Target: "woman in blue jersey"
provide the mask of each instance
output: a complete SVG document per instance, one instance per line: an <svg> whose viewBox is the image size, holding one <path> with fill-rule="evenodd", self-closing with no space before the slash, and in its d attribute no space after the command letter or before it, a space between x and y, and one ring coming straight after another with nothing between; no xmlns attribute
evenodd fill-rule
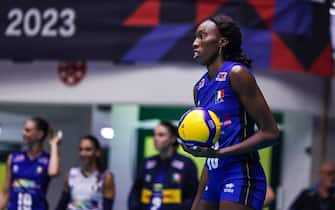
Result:
<svg viewBox="0 0 335 210"><path fill-rule="evenodd" d="M51 138L49 142L50 146L50 154L43 151L43 141L47 138L49 131L49 125L47 121L38 117L33 117L25 122L22 134L23 134L23 141L25 148L25 150L21 152L15 152L9 155L7 162L6 175L2 192L0 199L0 210L5 209L7 205L8 210L47 210L46 192L50 178L59 174L60 168L58 146L60 139L52 130L51 134Z"/></svg>
<svg viewBox="0 0 335 210"><path fill-rule="evenodd" d="M114 178L111 172L104 170L100 159L101 157L101 147L98 139L91 135L88 135L81 138L79 145L80 167L72 167L65 179L65 184L63 192L56 209L59 210L112 210L114 198L115 198L115 191Z"/></svg>
<svg viewBox="0 0 335 210"><path fill-rule="evenodd" d="M219 117L222 124L222 130L219 141L213 148L191 147L183 146L184 150L196 156L207 157L206 163L203 169L199 186L192 210L239 210L262 209L266 191L266 181L264 173L259 161L257 150L275 143L279 133L276 123L262 94L253 76L250 72L251 62L243 53L241 47L241 35L240 28L230 17L223 15L216 15L202 22L197 28L193 45L195 59L207 67L207 71L194 86L194 97L196 106L205 107L215 112ZM259 131L254 132L255 123Z"/></svg>

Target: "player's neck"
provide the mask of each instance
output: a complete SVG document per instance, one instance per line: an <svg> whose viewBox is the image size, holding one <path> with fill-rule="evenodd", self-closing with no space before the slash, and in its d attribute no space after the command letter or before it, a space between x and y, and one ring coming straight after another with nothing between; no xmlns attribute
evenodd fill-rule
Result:
<svg viewBox="0 0 335 210"><path fill-rule="evenodd" d="M91 165L87 165L82 168L82 172L85 176L89 176L90 175L95 171L97 170L96 164L89 164Z"/></svg>
<svg viewBox="0 0 335 210"><path fill-rule="evenodd" d="M224 62L219 56L214 62L207 66L207 68L210 80L211 79L213 79L217 73L221 68L223 65Z"/></svg>
<svg viewBox="0 0 335 210"><path fill-rule="evenodd" d="M34 159L40 155L43 151L43 148L41 144L35 143L37 144L34 144L28 145L27 150L27 154L30 159Z"/></svg>
<svg viewBox="0 0 335 210"><path fill-rule="evenodd" d="M170 147L165 150L162 150L160 153L160 158L163 160L167 159L173 156L174 152L174 148Z"/></svg>

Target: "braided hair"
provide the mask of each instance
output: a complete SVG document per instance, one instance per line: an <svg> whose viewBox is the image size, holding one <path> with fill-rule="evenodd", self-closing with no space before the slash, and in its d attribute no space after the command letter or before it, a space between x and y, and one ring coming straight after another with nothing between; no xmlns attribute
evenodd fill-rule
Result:
<svg viewBox="0 0 335 210"><path fill-rule="evenodd" d="M209 20L215 23L221 35L227 39L228 40L228 44L224 47L222 49L222 53L221 55L224 60L236 61L241 63L250 68L252 64L252 60L245 55L241 47L242 41L242 35L240 29L240 28L236 22L230 17L226 15L220 14L219 15L215 15L209 18Z"/></svg>

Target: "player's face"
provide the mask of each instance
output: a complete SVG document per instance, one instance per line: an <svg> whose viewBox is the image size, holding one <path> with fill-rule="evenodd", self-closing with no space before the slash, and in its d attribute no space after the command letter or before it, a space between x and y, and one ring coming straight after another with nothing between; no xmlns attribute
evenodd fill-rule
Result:
<svg viewBox="0 0 335 210"><path fill-rule="evenodd" d="M219 43L220 37L221 37L218 29L214 22L210 21L211 20L207 20L203 22L197 27L197 28L194 41L193 42L193 50L194 54L193 57L198 60L201 64L209 64L210 60L218 53L219 49Z"/></svg>
<svg viewBox="0 0 335 210"><path fill-rule="evenodd" d="M154 142L155 148L159 151L165 150L172 145L173 141L172 143L173 139L172 136L169 131L166 127L162 125L158 125L154 130Z"/></svg>
<svg viewBox="0 0 335 210"><path fill-rule="evenodd" d="M37 128L36 124L33 120L30 120L26 121L23 128L22 133L23 140L25 144L30 144L38 141L42 138L43 134L43 132Z"/></svg>
<svg viewBox="0 0 335 210"><path fill-rule="evenodd" d="M98 151L95 147L94 143L92 142L88 139L83 139L80 141L79 150L80 160L83 166L90 165L96 161L96 159L100 154L99 149Z"/></svg>
<svg viewBox="0 0 335 210"><path fill-rule="evenodd" d="M321 184L322 184L327 188L329 188L335 185L335 165L330 163L327 163L322 166L320 173L320 180Z"/></svg>

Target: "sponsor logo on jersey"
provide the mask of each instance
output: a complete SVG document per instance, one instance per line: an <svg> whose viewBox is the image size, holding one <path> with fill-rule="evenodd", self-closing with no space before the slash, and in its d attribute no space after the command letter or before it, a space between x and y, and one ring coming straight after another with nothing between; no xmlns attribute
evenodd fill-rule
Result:
<svg viewBox="0 0 335 210"><path fill-rule="evenodd" d="M15 159L14 157L13 162L21 162L25 160L25 156L22 154L15 156Z"/></svg>
<svg viewBox="0 0 335 210"><path fill-rule="evenodd" d="M44 164L48 164L49 160L49 159L45 157L42 157L38 159L38 162Z"/></svg>
<svg viewBox="0 0 335 210"><path fill-rule="evenodd" d="M177 184L181 183L181 181L182 177L180 173L175 173L172 175L172 179L174 183L179 183Z"/></svg>
<svg viewBox="0 0 335 210"><path fill-rule="evenodd" d="M15 179L13 182L12 186L15 188L37 188L38 186L35 182L34 180L24 179Z"/></svg>
<svg viewBox="0 0 335 210"><path fill-rule="evenodd" d="M230 183L225 185L224 192L233 193L234 193L234 187L235 187L233 183Z"/></svg>
<svg viewBox="0 0 335 210"><path fill-rule="evenodd" d="M215 94L215 103L220 103L224 101L224 97L225 93L224 95L224 89L220 89L222 90L218 90Z"/></svg>
<svg viewBox="0 0 335 210"><path fill-rule="evenodd" d="M198 90L200 90L205 84L205 79L203 79L205 78L201 79L198 85Z"/></svg>
<svg viewBox="0 0 335 210"><path fill-rule="evenodd" d="M146 174L145 177L145 181L149 183L150 181L151 183L151 175L150 174Z"/></svg>
<svg viewBox="0 0 335 210"><path fill-rule="evenodd" d="M146 169L151 169L155 167L156 165L156 161L154 160L150 160L146 162Z"/></svg>
<svg viewBox="0 0 335 210"><path fill-rule="evenodd" d="M15 172L15 173L19 171L19 166L17 165L13 165L13 172Z"/></svg>
<svg viewBox="0 0 335 210"><path fill-rule="evenodd" d="M232 125L232 121L230 115L225 115L224 118L223 126L225 127L230 125L231 123Z"/></svg>
<svg viewBox="0 0 335 210"><path fill-rule="evenodd" d="M156 192L161 192L163 189L163 185L160 183L154 183L153 187L153 191Z"/></svg>
<svg viewBox="0 0 335 210"><path fill-rule="evenodd" d="M183 162L179 160L175 160L173 161L172 161L171 165L173 165L171 166L180 170L182 170L184 167L184 162Z"/></svg>
<svg viewBox="0 0 335 210"><path fill-rule="evenodd" d="M227 77L227 72L221 72L217 75L216 80L217 81L226 81Z"/></svg>
<svg viewBox="0 0 335 210"><path fill-rule="evenodd" d="M42 166L38 166L36 169L37 174L41 174L43 171L43 167Z"/></svg>

